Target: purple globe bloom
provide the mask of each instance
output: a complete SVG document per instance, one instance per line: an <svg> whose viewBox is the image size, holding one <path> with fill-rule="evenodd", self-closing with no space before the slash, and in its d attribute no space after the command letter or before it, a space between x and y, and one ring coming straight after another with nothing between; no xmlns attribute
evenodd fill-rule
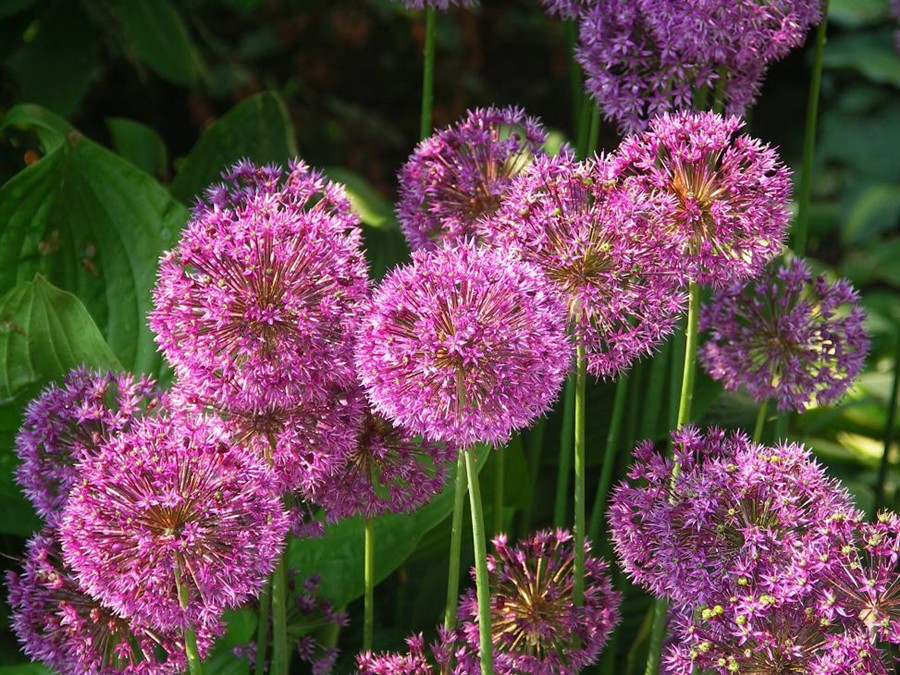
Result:
<svg viewBox="0 0 900 675"><path fill-rule="evenodd" d="M459 243L475 235L475 224L478 219L496 210L512 179L537 156L543 153L542 148L547 139L547 132L536 119L529 117L519 108L474 109L461 121L436 133L420 143L400 172L399 202L396 210L404 233L413 249L432 248L441 242Z"/></svg>
<svg viewBox="0 0 900 675"><path fill-rule="evenodd" d="M60 533L65 558L83 589L120 614L162 630L190 625L202 627L218 620L220 613L258 593L281 553L288 524L274 476L262 460L232 443L224 424L209 415L172 413L142 420L104 445L96 455L81 464L81 481L73 488L61 520ZM188 598L183 609L179 597L179 584Z"/></svg>
<svg viewBox="0 0 900 675"><path fill-rule="evenodd" d="M724 118L713 113L682 112L662 115L651 121L649 132L624 139L617 153L632 188L654 195L655 214L665 232L671 268L683 269L688 277L697 283L717 287L756 276L770 260L780 253L789 218L790 174L774 150L745 135L733 136L743 124L738 118Z"/></svg>
<svg viewBox="0 0 900 675"><path fill-rule="evenodd" d="M59 544L53 528L46 528L29 541L22 574L7 572L6 578L12 615L12 627L29 657L64 675L111 675L118 672L133 675L172 675L183 672L187 666L184 643L180 630L172 629L160 631L123 618L84 592L75 581L72 572L63 562ZM201 657L208 650L214 636L206 626L196 634Z"/></svg>
<svg viewBox="0 0 900 675"><path fill-rule="evenodd" d="M453 675L474 675L481 670L479 666L476 670L468 670L462 665L451 665L458 638L456 631L447 631L442 626L438 630L438 638L427 649L422 634L413 635L405 639L409 650L405 653L381 653L363 652L357 656L357 674L362 675L436 675L440 673L453 673Z"/></svg>
<svg viewBox="0 0 900 675"><path fill-rule="evenodd" d="M595 662L619 618L620 595L612 587L605 562L590 555L590 544L585 542L585 594L583 606L576 606L572 600L573 586L574 540L570 532L563 530L545 530L513 546L508 544L504 534L493 539L495 554L487 556L491 593L491 621L494 664L497 673L513 674L572 674ZM462 597L459 608L460 630L470 649L472 672L477 672L479 641L477 598L471 589Z"/></svg>
<svg viewBox="0 0 900 675"><path fill-rule="evenodd" d="M868 350L869 340L863 325L865 314L859 305L857 293L845 279L830 284L823 274L814 279L804 261L796 259L783 266L771 269L760 279L745 285L736 283L717 292L710 303L701 309L699 330L710 332L710 339L700 349L700 360L711 377L721 382L726 389L736 390L743 386L757 403L775 399L779 409L803 412L810 404L827 405L840 399L861 369Z"/></svg>
<svg viewBox="0 0 900 675"><path fill-rule="evenodd" d="M257 167L245 160L223 175L224 183L209 188L205 201L198 203L177 247L163 256L154 295L156 305L149 318L159 345L185 387L193 389L201 400L222 409L248 410L291 407L307 401L327 399L333 388L350 386L354 381L350 341L359 303L367 296L367 270L361 246L361 229L342 187L323 178L300 161L293 162L285 176L278 167Z"/></svg>
<svg viewBox="0 0 900 675"><path fill-rule="evenodd" d="M110 437L129 428L138 416L158 406L160 393L153 381L147 378L136 379L130 374L93 371L80 367L71 371L60 386L52 385L28 404L23 422L16 437L16 451L22 463L16 470L16 479L41 516L51 525L57 521L72 486L78 478L77 463L97 452L97 448Z"/></svg>
<svg viewBox="0 0 900 675"><path fill-rule="evenodd" d="M770 447L753 443L743 434L728 435L715 427L704 433L690 426L672 434L675 458L654 451L650 441L636 446L628 482L621 482L613 492L609 514L611 534L620 564L634 581L657 596L666 597L681 605L711 607L730 598L747 599L752 591L773 598L773 602L801 602L811 598L816 577L823 573L831 543L840 537L840 521L855 516L848 493L828 477L803 446L794 443Z"/></svg>
<svg viewBox="0 0 900 675"><path fill-rule="evenodd" d="M359 374L375 411L427 440L452 442L463 449L477 442L503 442L549 408L572 362L572 347L566 334L566 309L549 281L532 265L514 259L510 254L469 244L413 253L413 262L389 272L375 293L369 314L365 317L358 336L356 357Z"/></svg>
<svg viewBox="0 0 900 675"><path fill-rule="evenodd" d="M554 157L539 158L516 178L496 215L482 220L478 226L485 240L511 250L526 261L536 264L561 290L567 302L570 326L577 341L585 348L588 371L597 376L613 377L630 367L637 358L654 350L672 330L687 299L681 289L681 277L662 266L653 221L647 218L648 205L645 197L624 191L611 161L603 156L578 163L567 153Z"/></svg>

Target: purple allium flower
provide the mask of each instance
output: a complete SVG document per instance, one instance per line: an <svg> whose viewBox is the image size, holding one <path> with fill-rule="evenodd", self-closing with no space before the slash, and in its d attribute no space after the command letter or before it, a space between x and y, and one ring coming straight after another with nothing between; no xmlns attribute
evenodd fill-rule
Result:
<svg viewBox="0 0 900 675"><path fill-rule="evenodd" d="M442 11L446 11L451 7L455 6L464 7L474 7L479 4L479 0L401 0L408 10L420 10L428 8L433 8Z"/></svg>
<svg viewBox="0 0 900 675"><path fill-rule="evenodd" d="M29 540L23 573L7 572L6 578L12 615L12 626L28 656L65 675L126 673L132 675L161 675L181 673L187 666L181 630L173 629L159 631L123 618L84 592L75 581L72 573L63 561L54 529L46 528ZM213 636L207 628L201 627L197 634L199 652L203 655L212 643Z"/></svg>
<svg viewBox="0 0 900 675"><path fill-rule="evenodd" d="M536 265L561 289L568 305L569 321L577 341L585 347L588 371L597 376L612 377L631 366L638 357L651 351L673 330L686 298L680 287L681 277L662 267L653 221L647 219L648 204L641 195L623 190L611 161L603 157L577 162L566 152L558 156L539 158L516 178L496 215L482 220L479 226L486 240L501 247L508 247L523 259Z"/></svg>
<svg viewBox="0 0 900 675"><path fill-rule="evenodd" d="M334 520L360 515L369 518L389 512L415 511L442 490L446 476L447 465L457 457L457 449L451 445L417 439L402 429L394 426L379 414L366 410L363 423L359 429L356 444L347 457L343 469L326 480L324 484L312 494L311 499L324 508L329 519Z"/></svg>
<svg viewBox="0 0 900 675"><path fill-rule="evenodd" d="M258 592L280 555L288 525L274 475L261 459L233 444L224 425L211 415L175 413L144 419L109 441L95 456L81 463L81 480L72 490L61 520L60 531L65 558L84 589L117 612L158 628L206 625L228 607L234 607ZM187 607L182 610L177 587L180 582L188 595Z"/></svg>
<svg viewBox="0 0 900 675"><path fill-rule="evenodd" d="M361 229L342 187L325 179L302 162L296 160L284 176L278 167L257 167L245 160L223 175L224 183L208 188L206 200L197 204L177 248L163 255L154 296L156 306L149 318L159 345L185 387L193 389L201 400L222 409L254 410L290 406L316 399L327 399L333 386L346 387L354 382L349 338L357 320L357 306L367 295L367 270L361 246Z"/></svg>
<svg viewBox="0 0 900 675"><path fill-rule="evenodd" d="M459 243L475 234L474 225L478 219L496 210L512 179L538 155L543 153L542 147L547 139L547 132L536 119L529 117L520 108L489 108L471 110L463 120L434 134L420 143L401 170L397 214L406 237L413 249L430 248L441 242Z"/></svg>
<svg viewBox="0 0 900 675"><path fill-rule="evenodd" d="M583 12L589 8L591 4L591 0L540 0L540 3L546 13L550 16L561 19L574 19L579 17Z"/></svg>
<svg viewBox="0 0 900 675"><path fill-rule="evenodd" d="M850 497L835 480L829 479L804 447L795 443L769 447L753 443L743 434L728 435L715 427L703 433L692 426L673 433L674 458L655 452L650 441L636 446L628 482L621 482L613 492L609 514L611 534L620 564L636 583L679 604L712 606L734 596L744 599L751 588L780 602L799 601L811 595L813 582L826 563L828 546L839 534L839 522L853 515Z"/></svg>
<svg viewBox="0 0 900 675"><path fill-rule="evenodd" d="M717 292L710 303L702 308L700 316L700 331L710 331L710 339L700 349L700 360L712 378L721 382L726 389L735 390L743 386L757 403L775 398L779 409L803 412L810 404L827 405L836 401L843 395L861 369L868 349L869 339L863 327L864 312L859 305L857 293L845 279L830 284L824 275L813 278L806 264L799 258L771 270L760 279L745 285L735 283Z"/></svg>
<svg viewBox="0 0 900 675"><path fill-rule="evenodd" d="M414 253L412 263L392 270L376 290L369 315L365 317L358 336L356 357L359 374L375 411L427 440L453 442L463 449L477 442L503 442L549 408L571 364L573 350L566 334L566 309L548 280L532 265L516 260L507 252L477 248L471 243Z"/></svg>
<svg viewBox="0 0 900 675"><path fill-rule="evenodd" d="M16 438L16 451L22 463L16 470L16 479L41 516L51 525L55 523L78 476L77 463L95 453L98 447L110 437L129 428L138 416L158 405L160 392L149 378L135 379L131 374L93 371L80 367L71 371L60 386L52 385L28 404L23 422Z"/></svg>
<svg viewBox="0 0 900 675"><path fill-rule="evenodd" d="M744 123L737 118L724 118L713 113L682 112L662 115L651 120L649 132L625 138L617 151L623 170L631 175L631 187L655 196L655 216L661 220L660 226L669 233L666 241L671 244L671 267L684 270L689 278L701 284L719 287L737 280L746 280L759 274L765 264L780 253L789 218L790 173L773 149L746 135L733 136Z"/></svg>
<svg viewBox="0 0 900 675"><path fill-rule="evenodd" d="M451 666L453 653L458 637L456 631L448 631L440 626L437 640L429 646L427 652L424 637L420 634L413 635L405 639L409 650L405 653L378 653L365 652L357 655L357 674L362 675L437 675L437 673L453 673L453 675L475 675L475 671L470 671L459 665Z"/></svg>
<svg viewBox="0 0 900 675"><path fill-rule="evenodd" d="M578 672L595 661L619 618L620 595L612 587L605 562L590 555L590 545L585 541L585 594L583 606L576 606L572 601L574 553L574 541L571 533L564 530L545 530L511 547L503 534L493 540L495 554L487 556L491 593L491 624L496 673L517 674L549 674L564 675ZM459 609L460 629L473 653L477 654L479 642L477 598L471 589L462 597Z"/></svg>

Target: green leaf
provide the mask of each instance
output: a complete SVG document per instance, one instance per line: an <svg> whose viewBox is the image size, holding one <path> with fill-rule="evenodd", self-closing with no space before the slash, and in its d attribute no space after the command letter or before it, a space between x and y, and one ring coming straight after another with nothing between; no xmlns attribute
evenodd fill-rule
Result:
<svg viewBox="0 0 900 675"><path fill-rule="evenodd" d="M164 79L177 85L192 86L205 77L205 67L191 39L185 24L175 7L169 0L116 0L115 5L129 43L134 49L139 59Z"/></svg>
<svg viewBox="0 0 900 675"><path fill-rule="evenodd" d="M0 666L0 675L52 675L52 671L48 670L45 666L37 663L24 663L4 666Z"/></svg>
<svg viewBox="0 0 900 675"><path fill-rule="evenodd" d="M0 293L7 291L17 283L41 272L53 283L76 294L84 302L115 354L126 368L134 372L159 373L162 364L146 322L160 252L173 243L188 214L158 183L129 163L77 133L70 133L61 147L13 177L0 190Z"/></svg>
<svg viewBox="0 0 900 675"><path fill-rule="evenodd" d="M0 123L0 129L5 129L11 127L23 129L33 129L37 135L42 148L45 153L50 153L63 143L66 135L74 129L67 121L42 107L34 104L21 104L9 109Z"/></svg>
<svg viewBox="0 0 900 675"><path fill-rule="evenodd" d="M874 238L893 229L900 219L900 186L893 184L872 184L866 186L862 193L855 200L842 230L842 238L845 243L857 243Z"/></svg>
<svg viewBox="0 0 900 675"><path fill-rule="evenodd" d="M874 82L900 87L900 57L894 50L893 30L880 30L878 31L859 32L839 36L829 42L823 56L823 64L825 68L849 68L857 71Z"/></svg>
<svg viewBox="0 0 900 675"><path fill-rule="evenodd" d="M113 148L118 154L126 159L143 171L159 179L164 179L166 175L167 161L167 153L165 145L157 132L147 125L126 118L108 118L107 123L110 133Z"/></svg>
<svg viewBox="0 0 900 675"><path fill-rule="evenodd" d="M374 227L399 227L394 212L392 204L381 195L371 184L358 174L352 171L338 167L328 167L323 172L332 180L344 184L353 208L364 224Z"/></svg>
<svg viewBox="0 0 900 675"><path fill-rule="evenodd" d="M288 566L296 569L304 576L319 574L321 579L319 593L340 608L364 593L364 519L352 518L327 526L324 536L313 539L297 539L292 541L287 554ZM449 472L444 492L423 508L412 514L388 514L375 519L375 583L381 581L401 565L415 549L420 539L452 513L455 487L455 463ZM489 457L490 449L483 449L478 452L477 466L480 472Z"/></svg>
<svg viewBox="0 0 900 675"><path fill-rule="evenodd" d="M209 185L218 181L222 171L242 158L248 158L258 163L284 163L297 155L296 141L288 112L281 98L275 92L265 92L248 98L233 108L206 130L182 164L170 187L171 193L183 203L189 203Z"/></svg>
<svg viewBox="0 0 900 675"><path fill-rule="evenodd" d="M35 0L0 0L0 19L12 16L35 4Z"/></svg>
<svg viewBox="0 0 900 675"><path fill-rule="evenodd" d="M887 7L884 0L831 0L828 13L828 21L850 28L854 28L879 22L885 18L887 13Z"/></svg>

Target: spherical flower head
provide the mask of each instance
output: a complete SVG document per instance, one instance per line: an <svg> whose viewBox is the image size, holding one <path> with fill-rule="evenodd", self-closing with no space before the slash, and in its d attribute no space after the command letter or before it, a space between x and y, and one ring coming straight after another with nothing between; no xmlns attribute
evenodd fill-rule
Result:
<svg viewBox="0 0 900 675"><path fill-rule="evenodd" d="M364 652L357 655L357 674L362 675L433 675L450 672L456 675L466 675L476 672L460 664L451 667L459 636L457 631L451 631L439 626L437 639L427 647L421 633L412 635L406 639L408 650L404 653L394 652L380 653Z"/></svg>
<svg viewBox="0 0 900 675"><path fill-rule="evenodd" d="M510 250L526 261L536 264L560 289L567 303L570 327L578 343L584 347L589 373L611 378L630 367L638 357L651 352L673 331L686 299L681 287L681 278L662 265L653 221L647 218L648 205L641 195L628 192L621 185L612 162L603 156L578 163L569 153L539 158L515 179L503 204L494 216L481 220L479 227L485 240Z"/></svg>
<svg viewBox="0 0 900 675"><path fill-rule="evenodd" d="M178 246L162 257L149 320L161 350L174 367L180 380L206 402L222 408L250 409L293 405L311 400L327 398L333 386L349 386L354 380L349 345L358 305L367 295L367 270L361 246L361 229L343 189L297 160L284 175L278 167L257 167L244 161L223 175L224 183L209 188L205 200L196 205Z"/></svg>
<svg viewBox="0 0 900 675"><path fill-rule="evenodd" d="M812 404L827 405L840 399L861 369L869 346L869 338L863 326L865 316L851 283L841 279L831 284L824 275L813 278L806 264L800 258L771 269L758 280L744 285L736 283L718 291L709 303L700 310L700 330L710 332L710 338L700 349L700 360L708 374L731 391L743 387L757 403L774 399L780 409L802 412Z"/></svg>
<svg viewBox="0 0 900 675"><path fill-rule="evenodd" d="M681 604L715 606L734 596L742 598L754 588L779 602L800 601L811 597L812 581L827 563L823 556L832 540L839 536L838 522L853 513L849 494L828 477L803 446L791 443L772 447L751 443L746 436L711 428L704 433L692 426L673 433L674 459L654 451L649 441L637 446L627 480L619 484L612 495L609 516L612 539L621 565L633 580L654 594Z"/></svg>
<svg viewBox="0 0 900 675"><path fill-rule="evenodd" d="M181 630L156 630L121 617L83 591L76 582L71 571L64 563L55 531L48 527L33 537L28 543L23 572L19 574L9 571L6 578L12 615L12 627L29 657L64 675L110 675L117 673L132 675L173 675L183 672L187 666ZM197 633L198 648L202 657L211 645L213 634L204 626Z"/></svg>
<svg viewBox="0 0 900 675"><path fill-rule="evenodd" d="M488 556L488 574L491 591L491 625L495 667L498 673L553 673L564 675L578 672L595 661L619 618L620 595L612 587L605 562L590 555L590 544L585 542L585 594L583 606L576 606L572 599L573 590L574 540L570 532L563 530L544 530L512 546L502 534L493 540L495 554ZM471 589L461 599L459 610L460 630L474 653L478 651L479 639L477 598Z"/></svg>
<svg viewBox="0 0 900 675"><path fill-rule="evenodd" d="M453 445L418 439L368 408L357 434L355 445L348 454L342 469L328 479L311 496L311 500L323 507L329 519L333 521L358 515L370 518L386 513L410 512L422 507L443 489L448 465L458 454Z"/></svg>
<svg viewBox="0 0 900 675"><path fill-rule="evenodd" d="M81 480L72 490L61 520L60 532L66 562L72 568L81 587L116 612L159 629L207 625L223 612L258 593L281 553L288 524L274 476L262 460L231 443L230 435L218 419L206 415L174 413L140 421L129 431L115 437L81 465ZM187 598L183 608L178 587Z"/></svg>
<svg viewBox="0 0 900 675"><path fill-rule="evenodd" d="M55 524L78 475L77 465L80 461L96 453L98 446L114 435L129 428L137 417L158 406L160 393L150 378L136 378L130 374L94 371L80 367L70 371L60 386L52 385L28 404L23 422L16 437L16 451L22 463L16 470L16 479L41 516L50 524Z"/></svg>
<svg viewBox="0 0 900 675"><path fill-rule="evenodd" d="M572 348L567 336L565 307L548 280L533 265L517 260L506 252L477 248L473 243L414 253L412 263L389 272L376 291L358 336L356 358L359 374L375 412L429 441L446 441L465 448L477 442L503 442L549 408L572 362Z"/></svg>
<svg viewBox="0 0 900 675"><path fill-rule="evenodd" d="M766 264L780 252L789 219L790 173L773 149L746 135L734 135L744 123L734 116L726 118L713 113L680 112L662 115L653 119L647 132L624 139L617 153L632 188L654 195L654 213L665 233L672 268L683 269L688 278L700 284L717 287L758 276Z"/></svg>
<svg viewBox="0 0 900 675"><path fill-rule="evenodd" d="M518 108L472 109L463 120L438 132L421 142L399 173L399 202L396 210L404 233L412 249L433 248L440 242L458 243L475 235L475 224L478 219L496 210L512 179L538 155L543 153L542 147L549 136L543 126Z"/></svg>

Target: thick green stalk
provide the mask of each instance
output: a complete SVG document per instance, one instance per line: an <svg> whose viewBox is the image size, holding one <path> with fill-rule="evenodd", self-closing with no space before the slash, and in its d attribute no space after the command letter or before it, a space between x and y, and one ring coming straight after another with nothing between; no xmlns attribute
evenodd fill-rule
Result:
<svg viewBox="0 0 900 675"><path fill-rule="evenodd" d="M363 647L364 651L371 651L374 631L374 564L375 556L374 549L375 545L374 520L370 517L365 519L364 583L365 587L364 596L364 620Z"/></svg>
<svg viewBox="0 0 900 675"><path fill-rule="evenodd" d="M893 441L896 419L896 412L898 400L898 389L900 389L900 323L896 326L895 359L892 390L889 399L884 435L884 447L875 488L875 495L872 517L884 506L885 485L889 460L889 451Z"/></svg>
<svg viewBox="0 0 900 675"><path fill-rule="evenodd" d="M566 523L566 506L568 502L568 491L572 458L575 406L575 376L570 376L566 383L563 398L563 418L560 439L560 451L554 509L554 527L563 527Z"/></svg>
<svg viewBox="0 0 900 675"><path fill-rule="evenodd" d="M257 631L256 654L254 672L255 675L264 675L266 671L266 666L268 647L270 610L271 598L271 581L268 581L265 586L259 598L259 607Z"/></svg>
<svg viewBox="0 0 900 675"><path fill-rule="evenodd" d="M616 384L616 388L601 472L589 522L588 537L596 546L600 538L607 501L608 493L612 478L615 462L615 457L618 451L628 389L628 377L624 376Z"/></svg>
<svg viewBox="0 0 900 675"><path fill-rule="evenodd" d="M474 553L476 568L476 590L478 605L478 615L480 646L481 675L493 675L490 594L486 555L486 546L478 472L473 455L474 450L463 451L468 479Z"/></svg>
<svg viewBox="0 0 900 675"><path fill-rule="evenodd" d="M506 448L502 448L494 453L494 471L495 469L494 480L493 509L494 513L493 534L496 536L504 531L504 494L505 472L505 464Z"/></svg>
<svg viewBox="0 0 900 675"><path fill-rule="evenodd" d="M768 400L764 400L760 406L757 417L753 435L753 441L757 443L761 442L765 424L768 406Z"/></svg>
<svg viewBox="0 0 900 675"><path fill-rule="evenodd" d="M427 7L425 11L426 20L423 71L422 100L420 127L420 139L426 138L431 134L432 126L432 116L434 73L435 47L436 21L436 10L432 7Z"/></svg>
<svg viewBox="0 0 900 675"><path fill-rule="evenodd" d="M203 670L198 650L195 632L188 622L185 624L184 632L185 649L190 675L203 675ZM189 602L189 590L182 582L182 569L180 560L176 563L175 576L175 583L180 605L182 609L186 610Z"/></svg>
<svg viewBox="0 0 900 675"><path fill-rule="evenodd" d="M582 101L579 119L576 149L579 158L583 159L587 153L587 149L590 133L590 128L592 112L595 108L590 99L586 98Z"/></svg>
<svg viewBox="0 0 900 675"><path fill-rule="evenodd" d="M600 111L599 104L593 100L591 103L592 108L587 148L584 154L585 157L592 155L596 152L599 140L600 118Z"/></svg>
<svg viewBox="0 0 900 675"><path fill-rule="evenodd" d="M271 604L273 624L273 649L272 662L270 670L271 675L288 675L290 656L288 649L286 612L287 590L285 556L283 554L272 576L272 589Z"/></svg>
<svg viewBox="0 0 900 675"><path fill-rule="evenodd" d="M585 579L584 575L585 553L584 549L585 529L585 429L586 403L586 384L587 376L585 350L583 345L579 344L576 350L576 375L574 441L575 470L574 505L574 537L573 600L576 606L583 605Z"/></svg>
<svg viewBox="0 0 900 675"><path fill-rule="evenodd" d="M817 29L814 59L811 76L807 107L807 114L804 133L803 160L798 195L798 209L797 218L793 233L793 250L799 256L804 256L807 246L812 170L823 64L823 56L826 39L829 0L825 0L822 11L822 19Z"/></svg>
<svg viewBox="0 0 900 675"><path fill-rule="evenodd" d="M456 627L457 619L457 609L459 589L459 576L461 552L462 522L467 485L465 466L464 451L460 451L457 464L454 500L454 508L452 517L447 596L445 608L444 627L450 630Z"/></svg>

